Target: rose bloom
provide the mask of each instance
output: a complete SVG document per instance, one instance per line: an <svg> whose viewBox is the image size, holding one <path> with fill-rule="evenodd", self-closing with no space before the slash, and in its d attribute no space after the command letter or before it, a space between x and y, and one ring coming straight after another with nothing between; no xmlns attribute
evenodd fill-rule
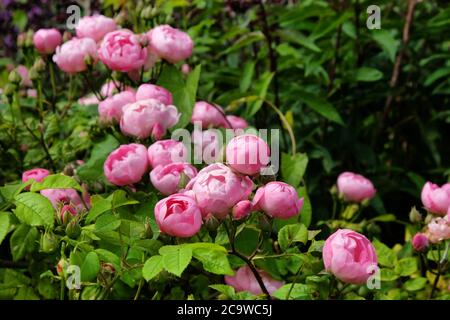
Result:
<svg viewBox="0 0 450 320"><path fill-rule="evenodd" d="M226 116L227 119L233 129L246 129L248 126L248 124L246 120L240 117L232 115L230 115Z"/></svg>
<svg viewBox="0 0 450 320"><path fill-rule="evenodd" d="M123 111L123 107L128 104L136 101L134 92L130 91L123 91L112 96L107 98L99 103L98 108L99 115L101 121L106 123L115 122L119 123L122 116Z"/></svg>
<svg viewBox="0 0 450 320"><path fill-rule="evenodd" d="M197 172L196 168L189 164L185 163L172 163L164 166L159 166L154 169L150 172L150 179L154 187L158 190L164 195L168 195L173 194L183 189L188 181L196 176ZM185 185L180 185L181 182Z"/></svg>
<svg viewBox="0 0 450 320"><path fill-rule="evenodd" d="M429 245L429 240L427 236L425 234L421 233L418 233L414 235L411 242L413 247L415 251L420 252L426 250Z"/></svg>
<svg viewBox="0 0 450 320"><path fill-rule="evenodd" d="M176 63L182 60L189 58L192 54L194 43L188 34L172 27L168 25L160 25L150 30L147 34L150 50L158 56L172 63Z"/></svg>
<svg viewBox="0 0 450 320"><path fill-rule="evenodd" d="M177 237L190 237L196 234L200 230L202 222L202 216L200 210L195 201L195 200L188 196L183 194L173 194L159 201L154 208L155 219L162 233Z"/></svg>
<svg viewBox="0 0 450 320"><path fill-rule="evenodd" d="M438 217L431 220L427 227L427 233L429 240L433 243L438 243L444 240L450 239L450 209L449 212L445 217Z"/></svg>
<svg viewBox="0 0 450 320"><path fill-rule="evenodd" d="M100 45L99 52L99 58L106 66L112 70L126 72L141 68L145 63L147 59L147 49L142 47L140 42L140 38L129 30L123 29L107 33Z"/></svg>
<svg viewBox="0 0 450 320"><path fill-rule="evenodd" d="M131 104L126 105L123 109L123 115L120 122L120 127L123 134L143 139L147 138L151 136L158 140L165 134L166 130L174 126L178 121L180 115L178 112L176 107L172 105L166 105L154 99L148 99L146 100L141 100Z"/></svg>
<svg viewBox="0 0 450 320"><path fill-rule="evenodd" d="M155 85L151 84L142 84L138 89L136 95L136 100L156 99L157 100L166 105L172 105L173 103L173 98L171 93L166 89L160 86Z"/></svg>
<svg viewBox="0 0 450 320"><path fill-rule="evenodd" d="M230 286L231 286L238 292L246 291L256 295L264 294L258 282L249 266L246 265L239 268L234 276L225 276L225 283ZM269 294L273 294L276 290L283 286L284 283L282 281L278 281L270 277L271 276L264 271L258 270L259 275L260 275L265 286Z"/></svg>
<svg viewBox="0 0 450 320"><path fill-rule="evenodd" d="M40 191L40 194L50 200L54 208L57 209L65 205L71 205L79 212L86 210L85 205L84 207L83 200L88 207L90 204L90 198L88 194L84 195L82 200L76 190L72 189L46 189Z"/></svg>
<svg viewBox="0 0 450 320"><path fill-rule="evenodd" d="M259 173L262 168L266 167L270 160L270 151L269 147L265 141L255 135L249 134L240 135L230 140L226 148L226 158L230 167L243 174L252 175Z"/></svg>
<svg viewBox="0 0 450 320"><path fill-rule="evenodd" d="M42 182L44 178L48 176L50 173L48 170L40 168L36 168L22 172L22 182L26 182L31 179L33 179L37 182Z"/></svg>
<svg viewBox="0 0 450 320"><path fill-rule="evenodd" d="M339 279L344 282L354 284L364 284L372 274L376 271L377 263L377 258L375 249L371 242L363 235L348 229L339 229L326 240L323 249L323 258L325 269L333 274Z"/></svg>
<svg viewBox="0 0 450 320"><path fill-rule="evenodd" d="M450 206L450 183L446 183L440 187L434 183L428 182L424 186L421 193L421 199L423 204L426 209L432 213L442 216L446 214Z"/></svg>
<svg viewBox="0 0 450 320"><path fill-rule="evenodd" d="M123 186L139 182L148 169L147 148L140 144L129 144L127 145L122 145L111 153L106 160L104 164L104 173L108 181L118 186Z"/></svg>
<svg viewBox="0 0 450 320"><path fill-rule="evenodd" d="M253 204L254 210L261 210L268 214L269 216L282 219L288 219L300 213L304 200L303 198L299 198L296 189L285 182L274 181L268 183L257 190L253 199Z"/></svg>
<svg viewBox="0 0 450 320"><path fill-rule="evenodd" d="M95 62L97 59L97 46L94 40L87 38L74 38L64 43L62 46L57 47L55 55L53 57L53 61L57 64L59 68L65 72L70 73L75 73L84 71L87 69L86 60L87 58L91 58Z"/></svg>
<svg viewBox="0 0 450 320"><path fill-rule="evenodd" d="M220 132L216 129L200 130L198 128L194 128L191 135L194 146L194 155L196 160L202 161L208 164L219 162L223 155L221 136Z"/></svg>
<svg viewBox="0 0 450 320"><path fill-rule="evenodd" d="M191 118L191 122L194 124L198 121L204 129L211 127L222 127L227 128L229 127L222 109L220 106L216 105L214 106L204 101L199 101L195 103Z"/></svg>
<svg viewBox="0 0 450 320"><path fill-rule="evenodd" d="M248 200L242 200L235 205L232 210L233 219L238 220L242 219L249 215L252 211L253 207L252 202Z"/></svg>
<svg viewBox="0 0 450 320"><path fill-rule="evenodd" d="M86 16L80 19L76 27L76 31L77 37L82 38L91 38L95 41L98 42L103 39L106 34L113 31L117 29L117 25L113 19L102 15L95 15L93 16Z"/></svg>
<svg viewBox="0 0 450 320"><path fill-rule="evenodd" d="M210 213L214 215L218 218L224 218L229 213L233 206L240 201L248 198L253 188L253 182L249 177L236 174L230 168L223 164L219 163L215 163L208 166L199 171L196 177L191 180L186 187L187 190L192 190L195 195L198 204L202 211L203 217Z"/></svg>
<svg viewBox="0 0 450 320"><path fill-rule="evenodd" d="M345 200L355 202L361 202L365 200L373 198L376 194L376 190L373 185L372 182L363 176L355 173L349 172L344 172L339 175L337 181L337 185L339 193L342 194Z"/></svg>
<svg viewBox="0 0 450 320"><path fill-rule="evenodd" d="M37 51L42 54L52 54L55 50L62 42L62 35L57 29L53 28L51 29L39 29L33 36L33 43Z"/></svg>
<svg viewBox="0 0 450 320"><path fill-rule="evenodd" d="M148 149L148 157L149 163L152 168L156 168L158 166L164 166L171 163L180 162L187 162L188 158L188 152L186 148L183 143L175 140L168 139L164 140L157 141L151 145Z"/></svg>

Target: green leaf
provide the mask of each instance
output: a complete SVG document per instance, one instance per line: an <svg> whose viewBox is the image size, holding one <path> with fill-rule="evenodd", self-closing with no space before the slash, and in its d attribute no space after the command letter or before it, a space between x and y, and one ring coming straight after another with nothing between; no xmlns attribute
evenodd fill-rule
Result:
<svg viewBox="0 0 450 320"><path fill-rule="evenodd" d="M33 181L28 181L25 183L14 184L6 185L0 188L0 194L2 198L8 202L9 202L13 201L16 196L28 185Z"/></svg>
<svg viewBox="0 0 450 320"><path fill-rule="evenodd" d="M95 230L103 232L116 230L121 224L121 220L111 214L106 214L108 215L103 215L98 218L95 224Z"/></svg>
<svg viewBox="0 0 450 320"><path fill-rule="evenodd" d="M110 199L104 199L97 195L93 195L91 199L92 206L86 218L86 223L89 223L96 219L99 216L104 213L112 209L112 204Z"/></svg>
<svg viewBox="0 0 450 320"><path fill-rule="evenodd" d="M397 262L397 257L394 251L378 240L376 238L373 242L373 244L376 250L376 252L378 259L378 263L382 266L384 266L392 268Z"/></svg>
<svg viewBox="0 0 450 320"><path fill-rule="evenodd" d="M97 275L100 270L100 263L99 258L96 252L89 252L86 256L83 263L81 267L81 281L85 282L92 281L96 278Z"/></svg>
<svg viewBox="0 0 450 320"><path fill-rule="evenodd" d="M314 43L314 39L305 37L303 34L295 30L290 29L292 30L282 30L278 32L283 40L287 41L288 42L297 44L317 53L321 52L321 49Z"/></svg>
<svg viewBox="0 0 450 320"><path fill-rule="evenodd" d="M412 257L407 257L409 258L400 259L395 267L395 270L399 275L404 276L409 276L416 272L418 269L417 262L416 258Z"/></svg>
<svg viewBox="0 0 450 320"><path fill-rule="evenodd" d="M0 245L4 239L9 231L10 225L9 213L0 213Z"/></svg>
<svg viewBox="0 0 450 320"><path fill-rule="evenodd" d="M276 298L284 300L287 299L287 298L289 294L289 299L298 300L311 300L312 298L312 291L309 286L304 284L296 283L294 284L290 283L284 285L277 290L272 294ZM292 291L291 289L292 286Z"/></svg>
<svg viewBox="0 0 450 320"><path fill-rule="evenodd" d="M392 214L385 214L376 217L372 219L371 220L371 221L378 222L391 222L396 221L396 216Z"/></svg>
<svg viewBox="0 0 450 320"><path fill-rule="evenodd" d="M189 264L192 258L192 252L191 248L184 246L164 246L160 248L159 253L163 256L163 260L164 268L169 272L179 277L180 277L182 273Z"/></svg>
<svg viewBox="0 0 450 320"><path fill-rule="evenodd" d="M245 93L249 88L250 87L254 72L256 62L254 61L250 61L245 64L240 82L239 88L241 93Z"/></svg>
<svg viewBox="0 0 450 320"><path fill-rule="evenodd" d="M159 255L155 255L148 259L145 263L142 269L142 273L145 280L149 281L159 274L163 269L164 268L163 257Z"/></svg>
<svg viewBox="0 0 450 320"><path fill-rule="evenodd" d="M371 30L370 34L373 40L378 43L378 44L382 49L388 56L392 63L393 62L394 62L399 43L391 34L391 33L386 30L385 30L379 29L381 30Z"/></svg>
<svg viewBox="0 0 450 320"><path fill-rule="evenodd" d="M120 271L121 269L119 256L110 251L103 249L100 248L95 250L100 260L108 263L111 263L117 271Z"/></svg>
<svg viewBox="0 0 450 320"><path fill-rule="evenodd" d="M16 26L19 31L22 32L24 31L26 26L27 26L28 20L27 14L25 11L21 10L14 10L12 15L12 19L14 26Z"/></svg>
<svg viewBox="0 0 450 320"><path fill-rule="evenodd" d="M380 271L381 281L393 281L397 279L398 279L399 276L397 274L394 270L387 268L381 268Z"/></svg>
<svg viewBox="0 0 450 320"><path fill-rule="evenodd" d="M274 75L274 73L265 72L261 77L260 81L261 81L258 94L259 99L249 106L247 111L248 117L251 117L255 115L259 110L263 104L264 103L264 99L266 99L267 92L271 82Z"/></svg>
<svg viewBox="0 0 450 320"><path fill-rule="evenodd" d="M233 299L236 293L234 288L232 286L220 284L215 284L213 285L209 285L209 287L225 295L227 297L225 298Z"/></svg>
<svg viewBox="0 0 450 320"><path fill-rule="evenodd" d="M35 192L46 189L74 189L82 192L81 188L77 181L72 177L60 174L54 174L52 175L46 176L42 182L34 182L31 186L30 191Z"/></svg>
<svg viewBox="0 0 450 320"><path fill-rule="evenodd" d="M307 167L308 161L308 156L304 153L299 153L292 155L282 152L281 167L283 180L287 183L295 187L298 187L302 179Z"/></svg>
<svg viewBox="0 0 450 320"><path fill-rule="evenodd" d="M54 213L55 211L51 203L48 199L41 195L36 193L29 192L20 194L15 197L16 208L13 213L23 222L31 226L45 226L52 227L54 224Z"/></svg>
<svg viewBox="0 0 450 320"><path fill-rule="evenodd" d="M417 291L423 289L427 283L428 280L426 278L422 277L417 277L419 278L410 279L404 283L404 288L408 291Z"/></svg>
<svg viewBox="0 0 450 320"><path fill-rule="evenodd" d="M224 275L233 275L234 273L230 266L227 256L227 254L220 251L212 250L205 248L198 248L193 251L193 256L203 264L203 268L207 271L215 274Z"/></svg>
<svg viewBox="0 0 450 320"><path fill-rule="evenodd" d="M424 84L425 86L429 86L431 85L438 80L442 78L446 78L447 79L450 74L450 67L445 67L437 69L433 72L430 73L425 80Z"/></svg>
<svg viewBox="0 0 450 320"><path fill-rule="evenodd" d="M278 232L278 241L281 249L284 251L292 245L293 243L298 242L305 244L308 240L308 230L304 225L299 223L300 224L293 224L285 226Z"/></svg>
<svg viewBox="0 0 450 320"><path fill-rule="evenodd" d="M244 35L240 38L231 46L227 49L221 53L221 55L225 55L230 53L239 49L255 42L264 40L265 38L264 34L260 31L253 31L255 32L250 32Z"/></svg>
<svg viewBox="0 0 450 320"><path fill-rule="evenodd" d="M312 207L311 203L306 186L302 186L298 188L297 187L297 192L300 198L304 198L302 199L304 200L300 215L300 222L306 226L307 227L309 227L311 223L312 217Z"/></svg>
<svg viewBox="0 0 450 320"><path fill-rule="evenodd" d="M10 247L13 258L13 261L17 261L21 259L28 253L33 252L36 247L39 235L39 231L35 227L31 227L25 224L20 224L17 228L13 233L10 239Z"/></svg>
<svg viewBox="0 0 450 320"><path fill-rule="evenodd" d="M370 82L377 81L383 78L383 73L380 71L374 68L364 67L362 67L356 70L355 80L357 81L364 82Z"/></svg>
<svg viewBox="0 0 450 320"><path fill-rule="evenodd" d="M327 101L315 95L305 91L301 90L300 92L297 92L297 98L305 103L312 109L324 117L331 121L335 122L339 124L344 125L343 121L337 110Z"/></svg>

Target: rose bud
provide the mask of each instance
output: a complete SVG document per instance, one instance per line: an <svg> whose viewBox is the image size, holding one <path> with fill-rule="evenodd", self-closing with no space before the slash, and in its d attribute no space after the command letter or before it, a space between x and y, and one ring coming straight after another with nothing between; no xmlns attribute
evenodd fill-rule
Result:
<svg viewBox="0 0 450 320"><path fill-rule="evenodd" d="M450 239L450 214L448 214L444 217L441 217L433 218L429 223L427 227L427 233L429 240L433 243L438 243L445 240Z"/></svg>
<svg viewBox="0 0 450 320"><path fill-rule="evenodd" d="M142 84L138 89L136 95L136 100L156 99L157 100L166 105L172 105L173 103L173 98L171 93L166 89L160 86L155 85L151 84Z"/></svg>
<svg viewBox="0 0 450 320"><path fill-rule="evenodd" d="M145 100L141 100L131 104L126 105L123 109L123 114L120 123L120 127L123 134L141 139L145 139L151 136L157 140L158 140L165 134L166 130L174 126L178 121L180 115L178 112L176 107L172 105L165 105L154 99L149 99Z"/></svg>
<svg viewBox="0 0 450 320"><path fill-rule="evenodd" d="M181 71L184 75L188 75L190 72L191 71L190 68L189 64L186 64L186 63L181 66Z"/></svg>
<svg viewBox="0 0 450 320"><path fill-rule="evenodd" d="M249 266L245 265L245 266L239 268L234 276L225 276L225 283L230 286L231 286L238 292L247 291L255 295L259 295L264 294L257 280ZM273 294L276 290L283 286L283 282L275 280L268 274L264 271L258 270L259 275L260 275L265 286L269 294Z"/></svg>
<svg viewBox="0 0 450 320"><path fill-rule="evenodd" d="M424 251L428 248L429 244L429 242L428 238L425 234L421 233L417 233L413 238L411 242L412 242L412 245L415 251L420 252Z"/></svg>
<svg viewBox="0 0 450 320"><path fill-rule="evenodd" d="M117 26L114 20L108 17L101 15L96 15L92 16L86 16L81 18L78 23L76 27L76 33L78 38L92 38L96 43L102 40L104 36L108 33L116 30Z"/></svg>
<svg viewBox="0 0 450 320"><path fill-rule="evenodd" d="M76 219L72 220L67 224L65 231L67 236L72 239L75 239L79 237L81 233L81 227L78 222Z"/></svg>
<svg viewBox="0 0 450 320"><path fill-rule="evenodd" d="M104 174L109 182L118 186L124 186L139 182L148 169L147 148L140 144L128 144L126 145L122 145L111 153L106 160L104 164Z"/></svg>
<svg viewBox="0 0 450 320"><path fill-rule="evenodd" d="M46 253L52 253L57 249L59 240L58 239L58 238L54 233L50 231L46 231L41 237L40 242L40 251Z"/></svg>
<svg viewBox="0 0 450 320"><path fill-rule="evenodd" d="M240 220L244 218L249 215L252 211L253 207L251 201L247 200L242 200L235 205L232 210L233 219L236 220Z"/></svg>
<svg viewBox="0 0 450 320"><path fill-rule="evenodd" d="M156 205L154 211L156 221L162 233L177 237L190 237L196 234L200 230L202 222L202 217L201 212L194 199L184 194L173 194L159 201Z"/></svg>
<svg viewBox="0 0 450 320"><path fill-rule="evenodd" d="M60 277L64 277L66 274L67 269L69 265L69 263L66 258L61 258L58 262L56 267L57 273Z"/></svg>
<svg viewBox="0 0 450 320"><path fill-rule="evenodd" d="M204 218L205 222L205 226L207 230L213 232L217 231L217 230L221 223L221 221L211 214L209 214Z"/></svg>
<svg viewBox="0 0 450 320"><path fill-rule="evenodd" d="M226 158L230 167L243 174L252 175L259 173L262 168L265 168L270 161L270 151L269 147L265 141L255 135L249 134L240 135L230 140L226 148Z"/></svg>
<svg viewBox="0 0 450 320"><path fill-rule="evenodd" d="M90 202L90 198L88 194L83 195L83 201L75 189L46 189L40 191L40 194L49 199L52 204L54 208L58 210L62 205L69 204L76 208L77 212L82 212L86 210L84 203L89 207Z"/></svg>
<svg viewBox="0 0 450 320"><path fill-rule="evenodd" d="M23 65L18 65L16 69L17 73L19 74L21 78L21 82L22 86L29 87L33 86L29 76L28 69Z"/></svg>
<svg viewBox="0 0 450 320"><path fill-rule="evenodd" d="M55 50L62 42L62 35L57 29L53 28L51 29L39 29L33 36L33 43L37 51L42 54L52 54Z"/></svg>
<svg viewBox="0 0 450 320"><path fill-rule="evenodd" d="M187 162L188 158L188 151L183 143L175 140L168 139L164 140L157 141L151 145L148 149L148 157L149 163L152 168L156 168L158 166L164 166L171 163L182 162Z"/></svg>
<svg viewBox="0 0 450 320"><path fill-rule="evenodd" d="M231 115L226 116L226 117L228 121L231 125L233 129L246 129L248 126L248 124L246 120L240 117L232 115Z"/></svg>
<svg viewBox="0 0 450 320"><path fill-rule="evenodd" d="M323 249L323 259L326 271L330 272L343 282L354 284L364 284L372 274L376 271L377 263L377 258L374 246L365 236L349 229L339 229L326 240Z"/></svg>
<svg viewBox="0 0 450 320"><path fill-rule="evenodd" d="M126 72L141 68L145 63L147 59L147 49L142 47L140 43L140 38L129 30L123 29L115 31L106 34L101 43L99 50L99 58L109 69L117 71Z"/></svg>
<svg viewBox="0 0 450 320"><path fill-rule="evenodd" d="M123 109L125 105L136 102L135 93L132 91L123 91L113 95L100 102L98 105L98 111L101 123L112 123L116 122L119 123L123 113Z"/></svg>
<svg viewBox="0 0 450 320"><path fill-rule="evenodd" d="M288 219L300 213L304 200L303 198L299 198L295 188L283 182L275 181L274 182L270 182L264 186L258 188L253 199L253 204L254 210L261 210L273 218Z"/></svg>
<svg viewBox="0 0 450 320"><path fill-rule="evenodd" d="M422 221L422 216L418 210L417 210L415 206L413 207L412 207L410 212L409 214L409 218L412 223L416 223Z"/></svg>
<svg viewBox="0 0 450 320"><path fill-rule="evenodd" d="M191 123L195 124L197 122L201 123L202 128L206 129L210 127L221 127L228 128L229 126L226 120L226 117L221 107L215 104L214 106L204 101L199 101L195 103L191 118Z"/></svg>
<svg viewBox="0 0 450 320"><path fill-rule="evenodd" d="M339 193L346 201L356 202L359 203L365 200L369 200L375 196L376 190L373 185L372 182L363 176L355 173L349 172L345 172L340 174L337 180L337 185Z"/></svg>
<svg viewBox="0 0 450 320"><path fill-rule="evenodd" d="M26 182L32 179L37 182L42 182L44 178L48 176L50 173L48 170L40 168L36 168L22 172L22 182ZM29 190L30 187L28 186L24 189Z"/></svg>
<svg viewBox="0 0 450 320"><path fill-rule="evenodd" d="M62 225L66 225L71 221L72 217L74 217L78 215L76 208L71 205L67 204L64 204L59 212L59 220Z"/></svg>
<svg viewBox="0 0 450 320"><path fill-rule="evenodd" d="M147 34L149 42L150 50L159 57L164 59L174 64L182 60L189 58L192 54L194 43L188 34L172 27L168 25L160 25L150 30Z"/></svg>
<svg viewBox="0 0 450 320"><path fill-rule="evenodd" d="M432 182L427 182L424 186L421 193L421 199L424 206L428 211L432 213L437 215L444 216L447 212L447 211L450 206L450 183L446 183L440 187Z"/></svg>
<svg viewBox="0 0 450 320"><path fill-rule="evenodd" d="M86 62L87 58L92 59L92 61L97 61L97 46L94 40L87 38L74 38L59 46L56 50L53 60L58 66L63 71L71 74L84 71L88 68Z"/></svg>
<svg viewBox="0 0 450 320"><path fill-rule="evenodd" d="M173 163L163 166L159 166L154 169L150 173L150 179L154 187L158 190L164 195L168 195L173 194L184 188L186 184L186 180L190 180L196 176L197 172L196 168L189 164L185 163Z"/></svg>
<svg viewBox="0 0 450 320"><path fill-rule="evenodd" d="M8 81L13 84L18 85L22 80L22 79L20 75L16 70L11 70L8 77Z"/></svg>

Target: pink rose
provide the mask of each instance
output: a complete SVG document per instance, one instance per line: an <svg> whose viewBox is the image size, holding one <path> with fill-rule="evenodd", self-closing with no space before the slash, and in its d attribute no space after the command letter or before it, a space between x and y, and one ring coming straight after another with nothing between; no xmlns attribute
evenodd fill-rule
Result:
<svg viewBox="0 0 450 320"><path fill-rule="evenodd" d="M33 179L37 182L41 182L44 178L48 176L50 173L48 170L40 168L36 168L22 172L22 182L26 182L31 179Z"/></svg>
<svg viewBox="0 0 450 320"><path fill-rule="evenodd" d="M171 93L166 89L160 86L155 85L151 84L142 84L138 89L136 95L136 100L156 99L157 100L166 105L172 105L173 103L173 98Z"/></svg>
<svg viewBox="0 0 450 320"><path fill-rule="evenodd" d="M159 201L154 208L155 219L162 233L177 237L190 237L196 234L200 230L202 222L202 216L199 208L194 200L189 196L182 194L173 194Z"/></svg>
<svg viewBox="0 0 450 320"><path fill-rule="evenodd" d="M225 283L231 286L238 292L246 291L256 295L264 294L258 282L249 266L245 264L245 266L239 268L234 276L225 276ZM276 290L283 286L284 283L276 280L272 278L265 271L258 270L259 275L260 275L267 290L269 294L273 294Z"/></svg>
<svg viewBox="0 0 450 320"><path fill-rule="evenodd" d="M254 210L261 210L270 216L282 219L288 219L300 213L304 200L303 198L299 198L295 188L283 182L275 181L267 183L265 186L260 187L256 192L253 201Z"/></svg>
<svg viewBox="0 0 450 320"><path fill-rule="evenodd" d="M40 194L50 200L50 201L55 209L61 208L65 205L71 205L79 212L86 210L85 205L84 207L83 200L88 207L90 203L90 198L88 194L84 195L82 200L76 190L72 189L46 189L40 191Z"/></svg>
<svg viewBox="0 0 450 320"><path fill-rule="evenodd" d="M187 190L192 190L195 195L198 204L202 211L203 217L210 213L214 215L218 218L224 218L230 211L232 207L240 201L248 198L253 188L253 182L249 177L236 174L230 168L223 164L219 163L214 163L200 170L196 177L191 180L186 187Z"/></svg>
<svg viewBox="0 0 450 320"><path fill-rule="evenodd" d="M226 117L221 107L217 105L214 106L204 101L199 101L195 103L191 118L191 122L195 124L195 122L200 122L203 129L210 127L222 127L227 128L229 127L226 121Z"/></svg>
<svg viewBox="0 0 450 320"><path fill-rule="evenodd" d="M78 213L75 208L72 205L68 204L64 204L59 213L59 217L60 221L61 224L65 225L70 221L72 217L74 217L78 215Z"/></svg>
<svg viewBox="0 0 450 320"><path fill-rule="evenodd" d="M201 130L194 128L192 135L192 141L194 145L194 155L196 160L203 161L208 164L219 162L223 155L222 150L222 145L221 136L220 132L216 129Z"/></svg>
<svg viewBox="0 0 450 320"><path fill-rule="evenodd" d="M94 40L87 38L74 38L64 43L62 46L57 47L55 55L53 57L53 61L57 64L59 68L65 72L70 73L75 73L87 70L86 59L90 57L93 61L97 61L97 46Z"/></svg>
<svg viewBox="0 0 450 320"><path fill-rule="evenodd" d="M188 75L190 72L191 71L190 68L189 64L186 64L186 63L181 66L181 71L184 75Z"/></svg>
<svg viewBox="0 0 450 320"><path fill-rule="evenodd" d="M123 91L112 96L107 98L99 103L98 108L99 115L101 121L107 123L117 121L115 122L119 123L122 116L123 111L123 107L128 104L136 101L134 92L130 91Z"/></svg>
<svg viewBox="0 0 450 320"><path fill-rule="evenodd" d="M117 26L113 19L102 15L95 15L93 16L86 16L80 19L76 27L76 31L77 37L82 38L91 38L95 41L98 42L103 39L106 34L113 31L117 29Z"/></svg>
<svg viewBox="0 0 450 320"><path fill-rule="evenodd" d="M226 117L228 121L231 125L233 129L246 129L248 126L248 124L246 120L240 117L232 115L231 115L226 116Z"/></svg>
<svg viewBox="0 0 450 320"><path fill-rule="evenodd" d="M150 172L150 178L152 183L154 187L158 190L164 195L168 195L173 194L183 189L188 181L196 176L197 172L196 168L189 164L185 163L173 163L163 166L159 166L154 169ZM181 182L184 185L180 185Z"/></svg>
<svg viewBox="0 0 450 320"><path fill-rule="evenodd" d="M99 59L109 68L116 71L127 72L141 68L145 63L147 59L147 49L142 47L139 36L135 35L131 31L125 29L113 31L106 34L99 48Z"/></svg>
<svg viewBox="0 0 450 320"><path fill-rule="evenodd" d="M349 172L344 172L339 175L337 181L337 185L339 193L342 194L345 200L355 202L361 202L364 200L373 198L376 194L376 190L373 185L372 182L363 176L355 173Z"/></svg>
<svg viewBox="0 0 450 320"><path fill-rule="evenodd" d="M231 167L238 172L249 175L253 175L259 173L262 168L266 167L270 160L270 151L269 147L265 141L255 135L249 134L243 134L235 137L228 142L226 149L226 158L229 165Z"/></svg>
<svg viewBox="0 0 450 320"><path fill-rule="evenodd" d="M168 25L160 25L150 30L147 34L151 51L161 58L162 58L172 63L176 63L180 61L188 58L192 55L193 47L193 42L188 34L172 27Z"/></svg>
<svg viewBox="0 0 450 320"><path fill-rule="evenodd" d="M444 217L441 217L433 218L430 222L427 227L427 232L429 240L433 243L438 243L444 240L450 239L450 214L448 214Z"/></svg>
<svg viewBox="0 0 450 320"><path fill-rule="evenodd" d="M435 214L442 216L446 214L448 209L450 206L450 183L446 183L440 187L432 182L427 182L424 186L421 193L421 199L424 206L427 210Z"/></svg>
<svg viewBox="0 0 450 320"><path fill-rule="evenodd" d="M149 99L145 100L141 100L131 104L126 105L123 109L123 115L120 122L120 127L123 134L143 139L147 138L151 136L157 140L159 140L165 133L167 129L173 127L178 121L180 115L178 112L176 107L172 105L166 105L154 99Z"/></svg>
<svg viewBox="0 0 450 320"><path fill-rule="evenodd" d="M78 100L78 104L85 106L91 105L95 105L99 103L99 101L96 96L92 94L93 95L89 95L79 98Z"/></svg>
<svg viewBox="0 0 450 320"><path fill-rule="evenodd" d="M232 210L233 219L238 220L242 219L249 215L252 211L253 207L252 202L248 200L242 200L235 205Z"/></svg>
<svg viewBox="0 0 450 320"><path fill-rule="evenodd" d="M425 234L421 233L417 233L413 238L411 242L412 242L412 245L415 251L419 252L423 251L427 249L429 245L429 241L427 236Z"/></svg>
<svg viewBox="0 0 450 320"><path fill-rule="evenodd" d="M339 229L326 240L323 249L323 259L326 270L334 275L343 282L354 284L364 284L371 275L376 272L377 264L377 258L375 249L370 241L363 235L348 229Z"/></svg>
<svg viewBox="0 0 450 320"><path fill-rule="evenodd" d="M149 163L152 168L155 168L160 165L164 166L171 163L180 162L187 162L188 158L188 152L186 148L183 143L175 140L168 139L166 140L161 140L154 143L148 148L148 155Z"/></svg>
<svg viewBox="0 0 450 320"><path fill-rule="evenodd" d="M21 84L24 86L29 87L33 86L32 85L32 83L29 77L29 73L27 68L23 65L18 65L16 69L17 73L21 76L22 80Z"/></svg>
<svg viewBox="0 0 450 320"><path fill-rule="evenodd" d="M62 35L57 29L53 28L51 29L39 29L33 36L33 43L37 51L42 54L49 54L53 53L58 46L62 43Z"/></svg>
<svg viewBox="0 0 450 320"><path fill-rule="evenodd" d="M148 169L147 148L140 144L129 144L127 145L122 145L111 153L106 160L104 164L104 173L109 182L116 185L121 186L127 185L139 182Z"/></svg>

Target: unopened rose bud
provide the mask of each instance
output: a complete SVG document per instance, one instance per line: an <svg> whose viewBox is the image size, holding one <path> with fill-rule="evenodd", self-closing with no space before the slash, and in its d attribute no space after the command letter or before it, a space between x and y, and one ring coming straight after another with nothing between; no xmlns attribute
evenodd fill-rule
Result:
<svg viewBox="0 0 450 320"><path fill-rule="evenodd" d="M81 228L77 220L76 219L72 219L67 225L66 230L66 234L69 238L74 239L78 238L80 236L81 232Z"/></svg>
<svg viewBox="0 0 450 320"><path fill-rule="evenodd" d="M35 67L31 67L29 70L29 77L31 81L34 81L39 79L40 77L39 73L36 69Z"/></svg>
<svg viewBox="0 0 450 320"><path fill-rule="evenodd" d="M352 204L347 206L342 214L343 219L347 220L351 220L358 211L359 210L359 206L356 204Z"/></svg>
<svg viewBox="0 0 450 320"><path fill-rule="evenodd" d="M66 165L63 170L63 174L69 176L73 176L75 171L75 164L71 163L70 163Z"/></svg>
<svg viewBox="0 0 450 320"><path fill-rule="evenodd" d="M152 238L153 236L153 231L151 227L150 221L147 219L144 225L144 238L149 239L147 238Z"/></svg>
<svg viewBox="0 0 450 320"><path fill-rule="evenodd" d="M58 246L58 239L56 235L52 232L51 231L47 231L41 236L40 245L40 251L46 253L51 253L55 251Z"/></svg>
<svg viewBox="0 0 450 320"><path fill-rule="evenodd" d="M33 29L32 31L31 29L27 31L25 41L24 46L29 47L30 47L34 46L33 42L33 38L34 34Z"/></svg>
<svg viewBox="0 0 450 320"><path fill-rule="evenodd" d="M261 215L259 218L258 224L260 229L263 231L267 232L271 232L272 228L271 218L266 215Z"/></svg>
<svg viewBox="0 0 450 320"><path fill-rule="evenodd" d="M416 207L412 207L410 212L409 214L409 218L412 223L416 223L422 221L422 216L418 210L417 211Z"/></svg>
<svg viewBox="0 0 450 320"><path fill-rule="evenodd" d="M205 227L206 225L207 230L212 231L216 231L220 224L220 222L214 215L210 214L206 217Z"/></svg>
<svg viewBox="0 0 450 320"><path fill-rule="evenodd" d="M94 61L92 57L90 55L86 55L84 59L84 63L89 67L93 65Z"/></svg>
<svg viewBox="0 0 450 320"><path fill-rule="evenodd" d="M67 269L67 268L69 265L67 259L63 258L61 258L57 264L56 269L58 275L62 277L65 277Z"/></svg>
<svg viewBox="0 0 450 320"><path fill-rule="evenodd" d="M251 201L247 200L242 200L235 205L232 210L233 218L235 220L240 220L248 216L252 211L253 206L252 205Z"/></svg>
<svg viewBox="0 0 450 320"><path fill-rule="evenodd" d="M12 70L9 74L8 80L13 84L20 84L22 78L16 70Z"/></svg>
<svg viewBox="0 0 450 320"><path fill-rule="evenodd" d="M336 195L338 194L338 190L336 185L333 185L330 189L329 191L331 195Z"/></svg>
<svg viewBox="0 0 450 320"><path fill-rule="evenodd" d="M26 42L26 33L20 33L17 38L17 46L20 47L21 47L25 46Z"/></svg>
<svg viewBox="0 0 450 320"><path fill-rule="evenodd" d="M37 72L44 72L46 68L46 64L42 57L40 57L36 59L33 65Z"/></svg>
<svg viewBox="0 0 450 320"><path fill-rule="evenodd" d="M77 212L75 208L71 205L63 205L61 209L59 215L59 220L62 225L66 225L71 221L73 217L77 216Z"/></svg>
<svg viewBox="0 0 450 320"><path fill-rule="evenodd" d="M423 252L424 251L428 248L429 244L429 240L427 236L425 234L421 233L417 233L413 238L411 242L412 242L412 245L415 251L419 252Z"/></svg>

